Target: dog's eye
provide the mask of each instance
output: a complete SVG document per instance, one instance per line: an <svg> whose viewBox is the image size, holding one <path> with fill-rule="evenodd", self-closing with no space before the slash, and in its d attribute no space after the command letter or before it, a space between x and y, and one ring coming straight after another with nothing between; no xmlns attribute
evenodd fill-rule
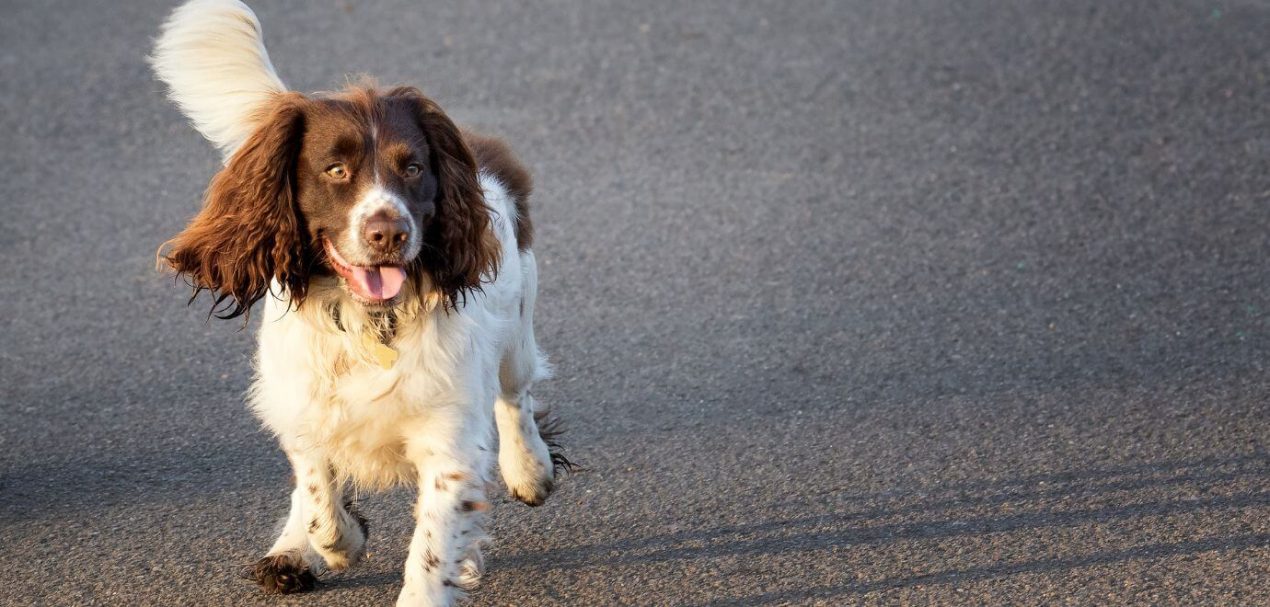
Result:
<svg viewBox="0 0 1270 607"><path fill-rule="evenodd" d="M328 167L325 171L326 175L337 180L343 180L348 178L349 174L345 166L341 162Z"/></svg>
<svg viewBox="0 0 1270 607"><path fill-rule="evenodd" d="M410 178L413 178L419 176L422 170L421 166L416 163L411 163L405 167L405 175Z"/></svg>

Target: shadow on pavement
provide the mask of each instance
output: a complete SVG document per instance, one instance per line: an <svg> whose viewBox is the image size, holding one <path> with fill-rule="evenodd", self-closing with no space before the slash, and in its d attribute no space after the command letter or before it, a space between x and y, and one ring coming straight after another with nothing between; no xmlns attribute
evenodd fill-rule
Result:
<svg viewBox="0 0 1270 607"><path fill-rule="evenodd" d="M861 594L886 589L945 583L958 583L1028 573L1043 573L1096 565L1112 564L1125 561L1185 555L1220 550L1234 550L1264 546L1270 543L1270 533L1232 537L1222 537L1193 541L1144 545L1125 550L1096 553L1072 558L1041 559L1023 562L947 571L904 578L888 579L875 582L803 589L770 593L738 599L730 599L699 604L700 607L719 605L753 606L773 604L786 604L790 601L833 597L851 594Z"/></svg>
<svg viewBox="0 0 1270 607"><path fill-rule="evenodd" d="M971 537L1043 529L1130 521L1145 517L1168 516L1270 506L1270 491L1248 490L1194 497L1215 484L1231 483L1256 486L1270 474L1270 454L1259 452L1237 457L1211 457L1089 469L847 496L838 501L862 505L856 511L677 532L552 551L501 555L493 561L496 569L534 571L586 568L594 566L623 567L732 556L763 558L786 553L811 552L865 545L886 545L898 542ZM871 592L893 588L966 581L1219 550L1230 550L1269 545L1270 534L1209 537L1177 542L1146 543L1118 550L940 571L911 576L773 592L750 597L722 599L704 604L757 605ZM1157 489L1180 491L1185 494L1171 499L1146 501L1145 496L1134 492ZM1058 501L1083 504L1113 502L1099 507L1054 507ZM984 515L982 510L1003 508L1024 512ZM948 516L949 511L971 511L962 516Z"/></svg>

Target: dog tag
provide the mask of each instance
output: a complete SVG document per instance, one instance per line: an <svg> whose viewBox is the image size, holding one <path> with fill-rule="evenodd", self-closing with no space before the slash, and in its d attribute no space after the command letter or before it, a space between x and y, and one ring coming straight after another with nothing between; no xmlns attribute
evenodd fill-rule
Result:
<svg viewBox="0 0 1270 607"><path fill-rule="evenodd" d="M363 334L363 344L381 367L385 369L391 369L398 359L399 353L393 348L380 342L370 334Z"/></svg>

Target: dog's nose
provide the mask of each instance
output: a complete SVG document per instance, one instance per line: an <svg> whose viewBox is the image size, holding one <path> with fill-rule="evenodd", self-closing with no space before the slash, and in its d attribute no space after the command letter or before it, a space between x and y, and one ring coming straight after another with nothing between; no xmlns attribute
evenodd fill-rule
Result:
<svg viewBox="0 0 1270 607"><path fill-rule="evenodd" d="M369 218L365 223L363 229L363 237L367 246L376 252L385 253L394 252L403 246L410 236L410 226L406 220L386 211L380 211Z"/></svg>

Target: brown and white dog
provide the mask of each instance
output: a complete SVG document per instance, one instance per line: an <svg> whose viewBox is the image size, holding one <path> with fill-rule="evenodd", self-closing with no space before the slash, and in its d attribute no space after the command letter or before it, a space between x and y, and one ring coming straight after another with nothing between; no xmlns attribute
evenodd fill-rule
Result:
<svg viewBox="0 0 1270 607"><path fill-rule="evenodd" d="M235 0L194 0L178 8L164 26L152 57L153 68L195 127L224 153L225 167L211 180L201 212L161 252L161 260L216 300L212 310L224 317L238 317L258 305L263 311L250 403L257 416L276 435L293 468L296 482L282 535L249 572L267 593L311 589L319 573L347 569L365 554L368 527L351 500L353 490L409 484L418 488L415 526L398 605L450 605L479 579L495 423L499 432L498 463L511 496L533 506L542 503L552 489L557 469L568 461L550 449L529 387L549 374L532 329L537 275L527 203L531 178L502 142L458 129L439 106L416 89L354 86L332 94L306 95L289 91L275 73L263 44L259 22L249 8Z"/></svg>

